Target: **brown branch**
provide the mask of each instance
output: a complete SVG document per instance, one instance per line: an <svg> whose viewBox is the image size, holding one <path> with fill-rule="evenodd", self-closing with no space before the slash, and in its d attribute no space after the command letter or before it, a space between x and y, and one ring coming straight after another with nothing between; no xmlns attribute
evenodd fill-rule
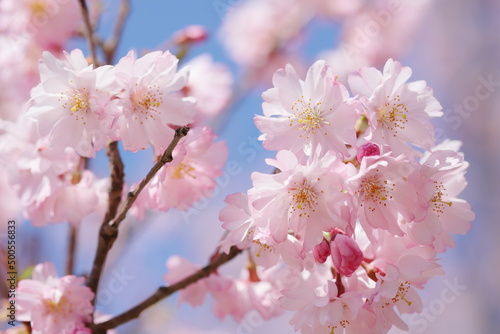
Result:
<svg viewBox="0 0 500 334"><path fill-rule="evenodd" d="M174 137L170 144L164 152L160 159L154 165L143 180L142 179L137 188L133 191L128 193L126 199L121 208L120 213L108 224L111 226L118 226L121 222L125 218L126 214L140 193L146 185L163 166L173 160L172 153L174 149L180 140L182 138L188 134L189 127L185 126L176 130Z"/></svg>
<svg viewBox="0 0 500 334"><path fill-rule="evenodd" d="M77 233L78 227L76 223L70 222L69 230L68 247L68 255L66 261L65 275L73 275L75 256L76 251Z"/></svg>
<svg viewBox="0 0 500 334"><path fill-rule="evenodd" d="M176 130L174 137L160 159L152 168L136 189L128 194L117 215L117 209L120 202L123 184L123 165L119 156L116 142L112 143L108 146L108 153L113 170L112 173L112 181L108 203L108 211L100 229L97 249L93 265L92 270L87 280L86 285L95 293L97 292L99 281L107 256L118 235L118 229L119 225L124 219L128 211L133 204L140 193L146 185L161 168L167 163L171 162L173 158L171 154L181 138L187 135L190 128L186 126ZM118 159L113 163L113 159Z"/></svg>
<svg viewBox="0 0 500 334"><path fill-rule="evenodd" d="M80 6L82 10L82 14L83 16L85 29L86 37L88 43L89 51L91 55L92 60L92 64L94 64L94 68L98 66L97 61L96 52L94 43L93 30L90 20L89 12L87 4L85 0L79 0Z"/></svg>
<svg viewBox="0 0 500 334"><path fill-rule="evenodd" d="M108 199L108 208L104 219L102 224L105 224L112 220L116 215L121 201L124 183L124 165L119 152L118 147L118 142L115 141L108 144L106 152L108 156L110 165L111 175L110 173L111 181Z"/></svg>
<svg viewBox="0 0 500 334"><path fill-rule="evenodd" d="M22 323L25 327L25 331L30 334L32 333L32 331L31 322L27 321L26 322L22 322Z"/></svg>
<svg viewBox="0 0 500 334"><path fill-rule="evenodd" d="M106 152L109 158L111 183L108 194L108 208L102 223L99 234L98 247L91 272L87 280L86 285L95 293L96 293L99 281L107 254L109 250L118 236L118 232L117 228L110 228L108 223L116 216L121 200L124 183L124 167L118 148L118 144L116 141L108 143Z"/></svg>
<svg viewBox="0 0 500 334"><path fill-rule="evenodd" d="M112 329L138 317L145 310L156 303L179 290L183 289L199 280L207 277L223 264L228 262L242 252L241 250L233 246L228 254L224 253L219 254L212 262L195 273L172 285L165 287L161 287L151 296L139 304L125 312L105 322L95 325L94 329L94 333L105 333L107 329Z"/></svg>

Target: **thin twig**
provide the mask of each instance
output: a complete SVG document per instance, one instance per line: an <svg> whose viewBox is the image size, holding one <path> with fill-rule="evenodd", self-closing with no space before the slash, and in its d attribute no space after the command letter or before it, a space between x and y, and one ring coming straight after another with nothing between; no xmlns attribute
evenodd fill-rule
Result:
<svg viewBox="0 0 500 334"><path fill-rule="evenodd" d="M89 51L91 55L92 61L92 65L93 63L96 68L98 66L97 61L96 53L95 49L93 33L93 29L90 20L89 12L87 4L85 0L79 0L80 5L82 10L82 13L84 21L87 42L88 42Z"/></svg>
<svg viewBox="0 0 500 334"><path fill-rule="evenodd" d="M122 36L126 20L129 14L130 10L130 0L122 0L120 4L117 21L116 22L113 33L107 42L102 45L102 48L105 54L106 60L108 64L113 64L114 58L117 48Z"/></svg>
<svg viewBox="0 0 500 334"><path fill-rule="evenodd" d="M139 304L125 312L105 322L95 325L95 333L105 333L106 330L114 328L138 317L145 310L156 303L179 290L183 289L199 280L207 277L221 265L228 262L241 253L241 250L233 246L230 250L228 254L224 253L219 254L212 262L195 273L172 285L165 287L161 287L151 296Z"/></svg>
<svg viewBox="0 0 500 334"><path fill-rule="evenodd" d="M66 275L71 275L73 274L75 258L76 251L77 233L78 227L76 223L70 222L69 230L68 247L68 252L65 271Z"/></svg>
<svg viewBox="0 0 500 334"><path fill-rule="evenodd" d="M112 169L121 164L121 167L117 168L116 173L116 179L112 171L112 183L111 187L107 213L100 230L98 244L92 270L87 280L86 285L96 294L100 278L107 256L118 235L118 227L142 190L158 171L167 163L172 161L172 153L181 138L187 135L190 128L186 126L176 130L174 137L160 159L152 168L147 175L141 182L136 190L129 192L125 201L120 208L118 215L116 215L118 206L120 202L123 184L123 168L116 144L111 143L108 147L108 154L110 158ZM113 163L113 159L118 159L119 163Z"/></svg>
<svg viewBox="0 0 500 334"><path fill-rule="evenodd" d="M126 199L121 208L119 214L108 224L111 226L118 226L121 222L125 218L126 214L140 193L146 185L156 174L163 166L173 160L172 153L174 149L180 140L182 138L188 134L189 127L185 126L177 129L173 139L170 144L164 152L162 156L155 164L151 169L143 180L142 179L137 188L133 191L128 193Z"/></svg>

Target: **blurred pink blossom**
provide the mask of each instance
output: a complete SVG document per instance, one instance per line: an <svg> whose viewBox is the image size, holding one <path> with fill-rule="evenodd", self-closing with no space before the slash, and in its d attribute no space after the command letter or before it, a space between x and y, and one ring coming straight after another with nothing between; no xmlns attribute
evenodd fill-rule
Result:
<svg viewBox="0 0 500 334"><path fill-rule="evenodd" d="M82 22L81 10L78 1L32 0L4 0L0 2L0 32L30 40L46 51L55 52L60 52L69 38L75 34L78 27Z"/></svg>
<svg viewBox="0 0 500 334"><path fill-rule="evenodd" d="M252 67L260 67L267 63L272 55L292 39L296 37L313 16L314 12L313 7L304 2L295 0L257 0L253 1L245 1L228 11L220 31L220 37L231 58L240 65Z"/></svg>
<svg viewBox="0 0 500 334"><path fill-rule="evenodd" d="M32 329L34 334L54 333L69 334L73 334L78 327L82 328L86 322L90 321L93 308L91 302L94 296L91 290L87 287L83 286L84 282L84 277L68 276L58 277L53 263L44 263L35 266L33 270L32 279L25 279L20 281L18 286L17 305L17 316L18 320L31 322Z"/></svg>
<svg viewBox="0 0 500 334"><path fill-rule="evenodd" d="M221 113L228 104L232 96L232 90L233 80L232 75L228 68L223 63L215 63L209 54L202 54L186 63L186 66L190 68L190 73L187 85L183 89L184 96L193 96L196 100L196 108L199 112L198 115L213 117Z"/></svg>

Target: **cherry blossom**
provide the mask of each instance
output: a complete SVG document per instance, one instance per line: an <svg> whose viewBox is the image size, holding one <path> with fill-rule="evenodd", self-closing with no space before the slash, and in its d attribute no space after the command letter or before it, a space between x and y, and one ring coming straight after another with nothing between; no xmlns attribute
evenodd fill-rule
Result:
<svg viewBox="0 0 500 334"><path fill-rule="evenodd" d="M81 12L78 3L71 1L31 0L6 0L1 2L0 7L0 29L3 33L17 35L24 39L28 39L36 43L45 50L52 51L60 51L66 42L76 31L79 25L82 21Z"/></svg>
<svg viewBox="0 0 500 334"><path fill-rule="evenodd" d="M0 65L3 69L0 74L0 83L2 86L0 93L0 116L2 120L14 122L26 111L25 102L29 99L31 88L39 82L38 63L39 57L42 51L39 47L35 45L28 40L24 40L20 38L13 38L0 34ZM21 58L19 55L25 55Z"/></svg>
<svg viewBox="0 0 500 334"><path fill-rule="evenodd" d="M189 61L186 66L190 68L190 74L188 84L183 89L183 93L187 96L192 96L197 100L196 107L200 114L212 117L220 113L228 104L232 94L232 90L233 78L227 67L220 63L214 63L209 54L204 54Z"/></svg>
<svg viewBox="0 0 500 334"><path fill-rule="evenodd" d="M470 205L461 197L466 184L465 174L468 166L458 142L446 140L437 146L432 118L443 116L441 106L425 81L411 81L412 70L387 56L401 54L428 1L412 4L407 0L398 5L389 1L247 0L229 7L218 35L231 58L242 70L233 78L233 68L217 62L208 54L197 54L195 44L209 39L208 29L197 25L184 26L157 49L172 45L175 51L130 52L118 59L120 37L128 12L128 1L122 1L112 36L103 36L101 8L97 0L65 2L42 0L0 1L0 87L5 86L0 93L0 171L1 217L6 221L23 216L25 225L41 228L51 223L66 222L71 225L65 272L72 273L75 267L75 234L81 221L100 221L98 246L93 265L83 270L87 278L70 274L58 278L54 264L46 262L34 266L31 279L20 279L16 292L17 320L25 323L32 333L88 334L125 323L171 292L179 292L178 303L197 307L211 299L216 318L230 317L244 326L250 315L265 321L290 310L293 330L306 334L338 334L387 333L394 329L410 330L404 316L424 310L418 291L434 277L444 273L438 258L454 244L453 235L467 233L475 216ZM202 266L173 253L166 261L165 284L150 297L117 316L103 315L96 311L113 244L123 245L124 224L131 215L143 220L149 210L180 210L184 214L201 202L229 189L238 192L227 195L218 216L225 233ZM229 124L242 133L255 125L267 157L264 171L252 172L250 190L238 182L217 188L230 151L209 124L222 124L235 106L262 83L267 85L262 96L262 113L256 109L252 124L241 122L248 114ZM319 57L296 52L305 45L316 17L336 21L341 43ZM130 184L128 163L149 147L154 165L139 182ZM100 160L104 146L110 162L110 176L105 178L92 162ZM358 29L377 23L377 35L364 40ZM81 47L81 35L87 39L88 55L78 49L64 51L69 46ZM232 268L219 267L239 255ZM202 278L188 284L183 280L192 275ZM25 258L14 269L24 270ZM7 332L22 332L21 326ZM304 59L317 59L312 65Z"/></svg>
<svg viewBox="0 0 500 334"><path fill-rule="evenodd" d="M194 120L195 110L193 106L194 101L190 98L181 98L174 94L186 86L189 73L187 68L177 71L178 59L168 51L163 53L158 51L149 53L140 58L136 57L135 52L131 51L115 65L116 81L121 90L116 103L122 112L117 122L118 132L118 137L123 143L125 149L134 152L148 148L150 143L153 147L156 155L161 155L173 136L174 131L169 125L181 126L189 124Z"/></svg>
<svg viewBox="0 0 500 334"><path fill-rule="evenodd" d="M293 235L287 235L285 240L281 242L276 242L274 237L268 229L257 226L255 221L252 215L258 216L258 212L253 209L246 194L236 193L226 197L227 206L221 210L219 218L223 223L223 228L227 229L227 234L223 239L220 244L222 250L227 253L232 245L242 249L249 249L255 263L261 267L266 268L270 268L278 264L281 259L292 267L302 269L310 265L307 263L312 263L312 254L308 254L303 251L302 243L297 240Z"/></svg>
<svg viewBox="0 0 500 334"><path fill-rule="evenodd" d="M255 116L255 124L263 133L259 139L264 141L263 144L265 148L272 150L288 149L296 153L300 153L309 151L309 155L317 150L327 151L332 149L342 156L349 156L347 145L355 146L356 142L354 127L355 122L358 117L356 104L355 100L350 100L346 88L336 80L333 70L322 61L318 61L310 67L304 81L298 77L293 67L287 66L285 70L278 70L273 77L274 87L263 93L263 108L264 116Z"/></svg>
<svg viewBox="0 0 500 334"><path fill-rule="evenodd" d="M181 291L179 299L179 304L186 302L193 306L198 306L202 304L209 292L214 300L214 312L216 316L222 319L229 315L237 321L241 322L246 314L253 310L257 310L264 320L282 314L282 310L278 307L280 294L279 291L284 287L282 278L287 272L276 268L264 271L256 268L243 269L242 277L236 279L225 276L219 273L215 273L189 286ZM200 268L180 256L172 256L167 261L167 267L168 271L164 276L165 281L169 284L174 284L194 273Z"/></svg>
<svg viewBox="0 0 500 334"><path fill-rule="evenodd" d="M198 25L190 25L178 31L173 34L172 39L175 44L180 46L187 45L194 43L198 43L206 40L208 35L208 31L204 26Z"/></svg>
<svg viewBox="0 0 500 334"><path fill-rule="evenodd" d="M104 213L102 206L107 200L107 189L101 185L109 182L107 178L98 180L90 170L81 170L82 160L73 149L67 148L63 151L56 150L49 148L50 142L48 138L39 138L33 124L24 119L16 126L10 126L9 131L0 137L0 151L2 155L0 162L6 167L5 171L9 178L8 182L23 209L25 217L30 219L33 225L40 227L51 223L69 221L76 223L92 212ZM18 130L24 128L24 133ZM13 159L16 163L9 163Z"/></svg>
<svg viewBox="0 0 500 334"><path fill-rule="evenodd" d="M471 227L470 222L474 219L474 215L469 204L461 199L457 198L466 185L464 176L468 163L463 160L463 156L448 146L442 145L422 159L422 165L409 178L419 197L418 205L415 219L407 224L409 234L417 243L428 245L432 244L437 251L442 252L448 247L454 247L454 242L450 234L465 234ZM441 146L445 150L440 150Z"/></svg>
<svg viewBox="0 0 500 334"><path fill-rule="evenodd" d="M41 83L34 88L31 93L31 105L25 116L36 121L41 135L49 138L51 147L62 150L68 147L75 148L78 154L87 157L95 157L95 151L102 149L110 132L113 123L118 111L110 104L111 97L116 90L113 83L113 71L111 66L104 66L93 69L93 66L88 64L82 52L77 49L65 54L65 60L59 60L46 51L43 55L43 61L40 66Z"/></svg>
<svg viewBox="0 0 500 334"><path fill-rule="evenodd" d="M242 193L236 193L227 196L225 200L226 206L220 211L219 220L224 223L221 226L229 232L221 243L221 247L224 252L228 253L231 246L236 246L241 249L247 249L252 243L255 230L256 229L254 220L250 209L247 195Z"/></svg>
<svg viewBox="0 0 500 334"><path fill-rule="evenodd" d="M84 277L66 276L58 278L54 265L50 263L44 263L36 266L33 270L32 279L24 279L19 282L17 300L18 313L17 316L20 321L27 321L31 322L32 329L34 334L51 333L72 334L74 330L88 322L93 308L91 304L94 295L88 287L82 286L84 282Z"/></svg>
<svg viewBox="0 0 500 334"><path fill-rule="evenodd" d="M238 6L228 11L220 31L222 41L232 59L239 64L250 67L262 67L280 47L294 38L313 16L314 12L312 7L300 1L278 0L258 0L256 1L245 1Z"/></svg>
<svg viewBox="0 0 500 334"><path fill-rule="evenodd" d="M26 207L26 213L31 219L34 226L41 226L45 225L49 222L62 222L69 221L74 223L78 222L91 213L95 212L96 208L99 204L99 197L95 185L95 176L89 171L85 171L82 176L73 175L76 179L66 181L59 185L57 189L45 200L39 203L34 203Z"/></svg>
<svg viewBox="0 0 500 334"><path fill-rule="evenodd" d="M166 265L168 271L163 277L166 282L170 284L174 284L194 273L200 268L187 260L179 256L172 256L167 260ZM201 305L205 300L208 290L206 280L201 280L180 291L178 303L187 302L193 307Z"/></svg>
<svg viewBox="0 0 500 334"><path fill-rule="evenodd" d="M362 8L364 1L362 0L346 0L333 2L326 0L315 0L317 8L318 15L325 15L330 16L334 18L338 18L340 16L344 16L349 17L354 14Z"/></svg>
<svg viewBox="0 0 500 334"><path fill-rule="evenodd" d="M254 186L248 193L252 206L258 213L255 217L257 227L267 230L277 243L287 240L288 229L291 229L303 238L305 250L310 250L323 239L322 231L328 231L335 227L345 230L352 230L350 210L351 197L341 191L344 187L340 171L343 166L338 160L330 156L326 156L323 160L314 160L306 165L300 165L297 158L291 151L279 151L276 160L268 159L267 163L279 169L280 173L272 175L253 173L252 177Z"/></svg>
<svg viewBox="0 0 500 334"><path fill-rule="evenodd" d="M411 165L401 157L395 158L386 155L384 156L365 156L362 160L360 168L357 174L349 178L346 182L358 201L359 209L358 208L360 223L369 235L372 228L379 228L387 230L396 235L402 236L403 232L399 224L399 213L412 218L409 208L412 208L415 203L413 189L407 183L404 178L408 176Z"/></svg>
<svg viewBox="0 0 500 334"><path fill-rule="evenodd" d="M429 117L437 117L442 115L440 103L432 96L432 91L424 81L407 82L412 72L409 67L403 67L400 63L390 59L386 63L382 72L372 68L363 68L349 77L349 85L353 92L362 96L360 99L364 106L370 127L365 139L383 147L383 153L389 150L396 154L411 153L412 149L407 145L410 144L428 149L434 146L434 131Z"/></svg>
<svg viewBox="0 0 500 334"><path fill-rule="evenodd" d="M339 287L331 277L331 273L327 266L322 266L312 273L303 272L301 275L300 286L289 289L282 290L283 297L280 299L281 305L285 310L296 311L290 322L294 327L295 330L304 333L336 333L343 328L362 319L356 319L359 311L363 305L363 290L359 291L354 290L340 291ZM345 289L342 284L341 289ZM353 276L352 280L357 279Z"/></svg>
<svg viewBox="0 0 500 334"><path fill-rule="evenodd" d="M154 209L166 211L173 207L182 210L188 210L192 204L205 197L210 197L212 191L216 185L216 178L220 176L228 155L227 148L224 142L214 142L216 137L209 127L194 127L180 142L173 152L173 161L161 169L148 186L146 192L140 197L136 213L139 217L143 217L143 209Z"/></svg>

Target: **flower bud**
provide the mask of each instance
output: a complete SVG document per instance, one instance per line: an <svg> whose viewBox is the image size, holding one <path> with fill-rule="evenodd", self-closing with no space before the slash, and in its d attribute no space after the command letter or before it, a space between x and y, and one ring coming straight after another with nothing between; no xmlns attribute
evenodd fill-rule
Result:
<svg viewBox="0 0 500 334"><path fill-rule="evenodd" d="M313 250L313 254L316 261L323 264L331 253L329 242L325 239L323 239L321 243L315 246Z"/></svg>
<svg viewBox="0 0 500 334"><path fill-rule="evenodd" d="M345 276L350 276L360 265L363 259L363 254L356 242L353 239L346 235L340 233L335 235L334 239L330 243L331 256L333 261L334 267L337 272Z"/></svg>
<svg viewBox="0 0 500 334"><path fill-rule="evenodd" d="M366 143L358 148L356 156L358 162L361 163L363 157L367 156L371 156L380 155L380 151L379 147L375 144L371 143Z"/></svg>
<svg viewBox="0 0 500 334"><path fill-rule="evenodd" d="M208 37L208 33L206 28L200 25L190 25L178 31L174 34L173 39L174 43L178 45L192 44L204 41Z"/></svg>

